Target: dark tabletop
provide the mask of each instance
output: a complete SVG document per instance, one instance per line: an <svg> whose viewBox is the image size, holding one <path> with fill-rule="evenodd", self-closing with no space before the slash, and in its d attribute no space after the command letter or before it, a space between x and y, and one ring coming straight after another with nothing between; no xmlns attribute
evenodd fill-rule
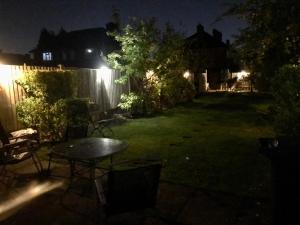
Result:
<svg viewBox="0 0 300 225"><path fill-rule="evenodd" d="M113 155L114 154L126 149L128 146L127 142L115 139L105 138L84 138L80 139L77 139L55 145L52 149L52 153L69 159L78 160L87 160L98 159Z"/></svg>

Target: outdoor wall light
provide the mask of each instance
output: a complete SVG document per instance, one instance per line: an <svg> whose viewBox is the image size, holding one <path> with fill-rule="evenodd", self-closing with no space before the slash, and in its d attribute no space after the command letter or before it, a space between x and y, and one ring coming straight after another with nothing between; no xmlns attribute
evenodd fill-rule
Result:
<svg viewBox="0 0 300 225"><path fill-rule="evenodd" d="M185 71L187 72L184 72L183 76L185 79L189 79L191 77L191 73L189 71Z"/></svg>
<svg viewBox="0 0 300 225"><path fill-rule="evenodd" d="M86 52L90 54L91 53L93 52L93 49L89 48L88 49L87 47Z"/></svg>
<svg viewBox="0 0 300 225"><path fill-rule="evenodd" d="M243 70L237 73L237 80L240 80L249 76L250 73Z"/></svg>
<svg viewBox="0 0 300 225"><path fill-rule="evenodd" d="M192 82L194 78L192 73L191 72L187 70L187 72L186 70L183 74L183 77L189 81Z"/></svg>

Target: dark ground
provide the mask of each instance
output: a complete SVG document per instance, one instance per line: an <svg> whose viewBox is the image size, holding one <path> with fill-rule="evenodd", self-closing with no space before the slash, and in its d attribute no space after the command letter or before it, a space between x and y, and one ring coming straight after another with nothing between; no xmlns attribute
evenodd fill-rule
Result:
<svg viewBox="0 0 300 225"><path fill-rule="evenodd" d="M265 225L270 224L270 203L269 199L257 199L246 197L236 196L232 194L210 191L163 181L161 181L159 191L156 209L123 214L111 217L107 220L109 224L123 224L138 225L142 224L149 225L179 224L192 225ZM97 204L96 195L93 191L88 194L82 195L81 191L86 184L82 179L75 181L70 190L66 193L66 185L56 189L36 198L27 204L23 206L12 215L0 223L3 225L60 225L101 224L98 219L101 212ZM0 203L2 204L6 200L21 193L22 188L23 189L35 180L38 182L45 181L63 181L67 184L69 179L58 176L68 176L68 169L67 165L55 164L51 177L41 179L36 176L30 160L16 168L8 168L19 174L15 178L8 180L11 185L5 186L0 183ZM0 207L0 220L3 214L1 216L1 204Z"/></svg>

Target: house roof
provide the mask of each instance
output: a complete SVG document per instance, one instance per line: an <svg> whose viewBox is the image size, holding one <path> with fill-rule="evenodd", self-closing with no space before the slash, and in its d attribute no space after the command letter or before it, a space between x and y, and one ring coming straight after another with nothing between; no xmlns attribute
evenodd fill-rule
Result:
<svg viewBox="0 0 300 225"><path fill-rule="evenodd" d="M106 29L105 29L101 27L99 28L93 28L81 30L77 30L69 32L62 33L57 35L58 42L64 46L65 47L75 47L79 45L82 47L95 47L100 44L107 41L108 38L106 33Z"/></svg>
<svg viewBox="0 0 300 225"><path fill-rule="evenodd" d="M34 52L39 50L56 49L74 49L91 48L95 48L102 49L106 52L111 50L112 46L116 46L117 45L115 40L107 35L107 30L101 26L96 28L91 28L80 30L76 30L68 32L64 31L65 30L60 31L57 35L49 33L43 36L42 31L41 33L39 42L36 48L33 49L29 52Z"/></svg>
<svg viewBox="0 0 300 225"><path fill-rule="evenodd" d="M199 24L197 28L197 32L191 36L187 38L186 37L185 44L191 48L196 48L194 49L201 48L217 48L224 47L228 46L222 41L222 33L214 29L213 31L213 35L209 34L210 33L205 32L203 26Z"/></svg>

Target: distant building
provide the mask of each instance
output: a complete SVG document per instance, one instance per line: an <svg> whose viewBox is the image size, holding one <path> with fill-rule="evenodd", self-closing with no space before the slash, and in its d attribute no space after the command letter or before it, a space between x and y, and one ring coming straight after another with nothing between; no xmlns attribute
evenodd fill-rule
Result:
<svg viewBox="0 0 300 225"><path fill-rule="evenodd" d="M56 35L52 32L50 32L45 29L42 30L40 36L39 41L35 49L31 50L30 52L32 63L36 65L55 66L60 64L67 67L95 68L99 68L105 56L114 50L119 48L118 43L111 37L107 35L108 29L113 29L113 24L109 23L106 29L101 27L67 32L63 29Z"/></svg>
<svg viewBox="0 0 300 225"><path fill-rule="evenodd" d="M24 63L28 63L30 62L30 58L29 55L16 54L12 53L5 53L1 51L0 52L0 62L1 64L14 65L23 65Z"/></svg>
<svg viewBox="0 0 300 225"><path fill-rule="evenodd" d="M190 70L194 73L195 77L195 85L198 92L199 92L199 81L200 77L204 72L206 75L206 79L210 89L219 89L221 84L224 80L227 72L232 70L236 70L233 60L228 57L228 53L230 45L228 40L225 44L222 39L222 33L214 28L212 32L212 35L204 31L204 28L200 23L197 27L197 32L185 40L186 51L189 61Z"/></svg>

